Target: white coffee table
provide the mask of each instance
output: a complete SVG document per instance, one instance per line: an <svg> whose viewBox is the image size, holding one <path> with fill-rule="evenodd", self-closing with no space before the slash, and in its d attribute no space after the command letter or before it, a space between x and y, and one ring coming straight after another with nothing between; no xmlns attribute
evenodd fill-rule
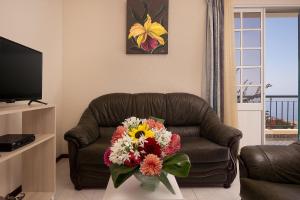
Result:
<svg viewBox="0 0 300 200"><path fill-rule="evenodd" d="M172 194L161 182L159 185L157 189L153 192L145 190L140 187L140 182L133 176L132 176L118 188L114 188L113 183L111 177L110 179L104 195L103 200L184 200L184 199L181 192L176 180L174 176L169 174L168 178L175 191L175 194Z"/></svg>

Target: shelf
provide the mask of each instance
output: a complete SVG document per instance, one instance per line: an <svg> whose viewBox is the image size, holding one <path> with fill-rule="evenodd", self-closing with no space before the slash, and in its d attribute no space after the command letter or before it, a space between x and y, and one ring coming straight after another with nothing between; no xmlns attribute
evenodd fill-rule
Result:
<svg viewBox="0 0 300 200"><path fill-rule="evenodd" d="M54 193L50 192L25 192L25 196L24 200L52 200L54 195Z"/></svg>
<svg viewBox="0 0 300 200"><path fill-rule="evenodd" d="M0 163L1 163L7 160L24 152L46 141L55 137L55 134L35 134L35 141L22 147L11 152L0 152Z"/></svg>
<svg viewBox="0 0 300 200"><path fill-rule="evenodd" d="M25 199L28 200L53 200L56 186L56 165L55 161L56 155L56 139L56 110L54 105L50 105L34 104L29 106L26 104L4 104L0 103L0 134L36 133L34 141L22 147L10 152L0 152L0 162L1 166L0 181L0 186L1 190L0 196L5 196L17 186L21 185L26 194ZM21 173L21 177L18 176L19 172ZM19 164L14 164L15 162Z"/></svg>
<svg viewBox="0 0 300 200"><path fill-rule="evenodd" d="M51 105L44 105L36 104L28 106L27 104L18 104L16 105L8 105L10 106L4 105L6 106L2 105L0 107L0 115L4 115L18 113L30 111L43 109L52 108L55 106Z"/></svg>

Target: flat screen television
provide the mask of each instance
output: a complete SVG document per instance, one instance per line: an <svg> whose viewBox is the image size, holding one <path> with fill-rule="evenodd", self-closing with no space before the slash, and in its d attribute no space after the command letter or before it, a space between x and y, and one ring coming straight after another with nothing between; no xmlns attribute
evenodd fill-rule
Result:
<svg viewBox="0 0 300 200"><path fill-rule="evenodd" d="M42 53L38 51L7 39L0 36L0 101L9 103L17 101L27 100L34 101L38 100L42 98Z"/></svg>

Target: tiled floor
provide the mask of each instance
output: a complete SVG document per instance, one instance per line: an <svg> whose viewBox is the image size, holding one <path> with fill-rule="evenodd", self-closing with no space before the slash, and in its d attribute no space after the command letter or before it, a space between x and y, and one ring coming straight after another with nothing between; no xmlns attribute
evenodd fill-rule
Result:
<svg viewBox="0 0 300 200"><path fill-rule="evenodd" d="M265 144L268 145L288 145L293 143L297 141L297 138L268 138L265 140Z"/></svg>
<svg viewBox="0 0 300 200"><path fill-rule="evenodd" d="M101 200L104 194L104 190L102 189L94 190L96 189L90 190L86 190L76 191L73 186L69 177L69 173L68 160L64 159L59 161L57 165L57 184L56 195L55 200ZM182 188L181 190L186 200L240 200L239 193L239 182L237 177L230 189L218 188Z"/></svg>

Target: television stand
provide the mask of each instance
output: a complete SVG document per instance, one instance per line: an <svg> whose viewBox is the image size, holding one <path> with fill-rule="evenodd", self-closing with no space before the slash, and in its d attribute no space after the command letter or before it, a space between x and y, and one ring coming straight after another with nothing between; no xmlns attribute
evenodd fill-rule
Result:
<svg viewBox="0 0 300 200"><path fill-rule="evenodd" d="M0 106L0 130L4 133L14 133L18 134L25 133L35 133L35 141L15 150L11 152L0 152L0 196L5 196L20 185L22 186L22 190L25 194L25 198L22 200L53 200L55 195L56 181L56 156L55 145L56 143L55 106L51 105L44 105L38 104L30 106L22 104L18 104L13 106Z"/></svg>
<svg viewBox="0 0 300 200"><path fill-rule="evenodd" d="M42 104L47 105L47 103L37 100L31 100L28 102L28 106L30 106L32 102L36 102Z"/></svg>

